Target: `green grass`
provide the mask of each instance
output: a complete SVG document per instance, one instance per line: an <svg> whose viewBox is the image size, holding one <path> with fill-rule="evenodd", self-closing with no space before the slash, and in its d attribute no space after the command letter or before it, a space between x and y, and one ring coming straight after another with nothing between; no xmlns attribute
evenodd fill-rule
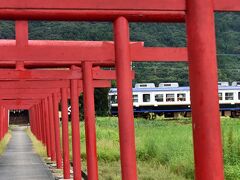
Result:
<svg viewBox="0 0 240 180"><path fill-rule="evenodd" d="M150 121L143 119L136 119L135 122L136 144L138 165L138 173L139 179L194 179L194 166L193 155L192 128L190 119L166 120L158 119L160 120ZM118 131L118 127L117 118L111 117L97 117L97 142L100 179L120 179L120 163ZM240 178L240 123L239 119L223 118L221 121L222 125L222 129L224 152L225 174L226 179L235 179ZM84 168L86 169L85 165L86 158L84 122L80 122L81 132L81 149Z"/></svg>
<svg viewBox="0 0 240 180"><path fill-rule="evenodd" d="M226 179L234 180L240 178L240 128L239 130L240 125L240 121L238 120L226 120L222 122L223 129L222 131L223 139L224 145L223 143L224 149L224 159L225 171L225 175Z"/></svg>
<svg viewBox="0 0 240 180"><path fill-rule="evenodd" d="M191 120L189 119L168 120L160 119L153 121L142 119L135 119L135 129L138 169L138 176L140 180L177 179L194 179L193 145L192 138L192 131ZM97 133L97 144L99 173L99 179L108 179L110 180L121 179L119 146L118 127L117 117L98 117L96 125ZM225 171L225 178L228 180L240 179L240 119L223 118L221 121L222 127L223 144ZM81 136L81 154L83 171L86 171L86 150L85 137L84 122L80 122ZM46 150L39 141L33 144L42 154L46 155ZM69 140L71 144L71 123L69 123ZM70 143L70 153L72 148ZM72 157L71 152L69 157Z"/></svg>
<svg viewBox="0 0 240 180"><path fill-rule="evenodd" d="M33 144L33 147L35 151L39 156L43 157L47 157L47 153L46 148L41 142L42 141L37 140L37 139L32 133L30 129L31 128L27 128L26 130L27 134L31 140Z"/></svg>
<svg viewBox="0 0 240 180"><path fill-rule="evenodd" d="M11 137L11 135L10 131L9 131L0 142L0 154L1 156L4 152Z"/></svg>
<svg viewBox="0 0 240 180"><path fill-rule="evenodd" d="M191 125L189 124L189 120L185 120L188 124L174 121L148 121L144 119L136 119L135 121L138 168L138 175L139 179L185 179L193 177L193 157L188 155L192 153ZM109 118L97 117L97 145L99 165L99 171L100 179L120 179L120 159L119 148L118 125L117 118ZM86 161L84 122L81 122L81 149L83 161ZM185 154L186 150L189 154ZM105 170L107 167L108 171Z"/></svg>

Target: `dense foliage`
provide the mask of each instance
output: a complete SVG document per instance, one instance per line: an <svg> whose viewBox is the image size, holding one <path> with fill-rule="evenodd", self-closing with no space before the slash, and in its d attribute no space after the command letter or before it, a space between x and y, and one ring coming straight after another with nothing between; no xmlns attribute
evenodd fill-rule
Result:
<svg viewBox="0 0 240 180"><path fill-rule="evenodd" d="M219 71L219 81L230 81L230 82L238 80L240 76L238 59L240 60L240 13L220 13L216 15L217 52ZM30 23L30 29L29 33L30 39L81 40L113 40L112 25L111 23L81 22L43 22L36 21ZM179 47L186 46L186 28L184 24L150 23L130 23L131 41L144 41L146 46ZM161 82L178 82L182 85L188 85L188 69L187 64L183 63L134 63L133 68L136 72L136 78L133 82L153 82L157 84ZM14 27L13 22L5 22L0 22L0 38L14 38ZM106 91L98 90L97 99L102 95L106 96ZM99 111L106 112L106 102L103 107L102 105L96 105L101 108Z"/></svg>

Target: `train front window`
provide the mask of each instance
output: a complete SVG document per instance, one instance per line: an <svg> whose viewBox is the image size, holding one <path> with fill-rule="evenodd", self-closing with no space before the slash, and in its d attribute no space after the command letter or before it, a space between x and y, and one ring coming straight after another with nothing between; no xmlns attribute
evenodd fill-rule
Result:
<svg viewBox="0 0 240 180"><path fill-rule="evenodd" d="M117 95L112 95L111 98L111 103L115 104L116 102L117 104Z"/></svg>
<svg viewBox="0 0 240 180"><path fill-rule="evenodd" d="M133 95L133 102L138 102L138 95Z"/></svg>
<svg viewBox="0 0 240 180"><path fill-rule="evenodd" d="M143 102L150 102L150 94L143 94Z"/></svg>
<svg viewBox="0 0 240 180"><path fill-rule="evenodd" d="M155 101L158 102L163 102L163 94L156 94L155 97Z"/></svg>
<svg viewBox="0 0 240 180"><path fill-rule="evenodd" d="M233 93L232 93L228 92L230 93L225 93L225 100L233 100L234 98L234 97Z"/></svg>
<svg viewBox="0 0 240 180"><path fill-rule="evenodd" d="M166 94L166 102L174 102L175 101L174 94Z"/></svg>
<svg viewBox="0 0 240 180"><path fill-rule="evenodd" d="M218 93L219 99L219 100L223 100L222 93Z"/></svg>
<svg viewBox="0 0 240 180"><path fill-rule="evenodd" d="M177 101L186 101L186 94L184 93L181 93L177 94Z"/></svg>

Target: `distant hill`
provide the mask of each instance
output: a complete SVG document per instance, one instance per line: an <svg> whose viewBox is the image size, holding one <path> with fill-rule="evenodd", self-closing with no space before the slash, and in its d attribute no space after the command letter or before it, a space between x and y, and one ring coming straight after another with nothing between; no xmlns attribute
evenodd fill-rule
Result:
<svg viewBox="0 0 240 180"><path fill-rule="evenodd" d="M240 80L240 71L239 73L240 65L239 61L240 59L240 13L217 13L216 18L217 50L218 54L219 74L219 81L231 81ZM30 22L30 39L48 39L71 40L113 40L112 26L111 23L81 22L36 22ZM131 31L131 41L144 41L146 46L160 46L164 47L168 46L177 47L186 46L186 37L185 26L184 24L150 23L130 23ZM136 72L136 77L135 82L152 82L156 83L163 82L176 81L183 85L188 84L188 73L186 64L182 63L134 63L133 68ZM0 22L0 38L14 38L14 33L13 22Z"/></svg>

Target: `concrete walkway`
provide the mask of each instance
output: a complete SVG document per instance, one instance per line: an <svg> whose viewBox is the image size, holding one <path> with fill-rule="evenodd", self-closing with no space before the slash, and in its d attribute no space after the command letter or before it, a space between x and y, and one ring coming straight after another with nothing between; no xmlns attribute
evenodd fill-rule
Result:
<svg viewBox="0 0 240 180"><path fill-rule="evenodd" d="M31 141L27 135L24 127L16 127L12 132L12 137L5 152L0 158L0 180L52 180L54 179L51 173L48 169L46 165L42 162L40 158L33 150L32 144Z"/></svg>

